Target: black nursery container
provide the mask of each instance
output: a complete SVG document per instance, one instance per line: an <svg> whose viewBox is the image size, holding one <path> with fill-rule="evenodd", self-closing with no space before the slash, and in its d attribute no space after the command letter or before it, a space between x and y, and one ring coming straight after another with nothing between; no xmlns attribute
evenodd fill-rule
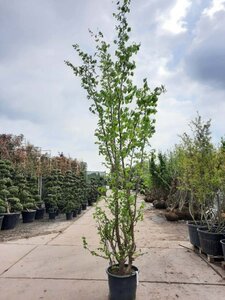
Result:
<svg viewBox="0 0 225 300"><path fill-rule="evenodd" d="M136 299L136 295L138 270L135 266L132 266L132 271L134 272L130 275L127 275L121 276L110 273L111 267L109 267L106 271L108 275L109 293L109 299L112 300L134 300Z"/></svg>
<svg viewBox="0 0 225 300"><path fill-rule="evenodd" d="M220 233L210 232L208 230L204 229L197 229L199 236L201 250L205 253L209 255L216 256L223 256L222 245L219 241L225 238L225 231L224 233Z"/></svg>
<svg viewBox="0 0 225 300"><path fill-rule="evenodd" d="M44 214L45 210L44 208L39 208L36 210L35 219L38 220L43 219L44 218Z"/></svg>
<svg viewBox="0 0 225 300"><path fill-rule="evenodd" d="M56 212L50 212L48 213L49 215L49 219L51 220L55 220L56 216Z"/></svg>
<svg viewBox="0 0 225 300"><path fill-rule="evenodd" d="M72 220L73 216L73 212L70 212L66 213L66 220Z"/></svg>
<svg viewBox="0 0 225 300"><path fill-rule="evenodd" d="M189 235L190 242L192 245L197 247L200 248L200 242L198 233L197 229L199 228L200 229L204 229L204 228L206 229L207 227L203 225L200 225L200 223L196 223L192 221L187 223Z"/></svg>
<svg viewBox="0 0 225 300"><path fill-rule="evenodd" d="M29 223L33 222L35 217L36 211L37 210L33 210L31 211L22 211L23 224L24 223Z"/></svg>
<svg viewBox="0 0 225 300"><path fill-rule="evenodd" d="M222 248L224 259L225 261L225 239L221 240L220 242L222 246Z"/></svg>
<svg viewBox="0 0 225 300"><path fill-rule="evenodd" d="M82 203L82 210L86 210L87 208L87 204L86 203Z"/></svg>
<svg viewBox="0 0 225 300"><path fill-rule="evenodd" d="M4 230L12 229L15 228L15 227L19 221L20 213L4 213L4 216L1 229Z"/></svg>
<svg viewBox="0 0 225 300"><path fill-rule="evenodd" d="M0 216L0 231L2 226L4 216Z"/></svg>

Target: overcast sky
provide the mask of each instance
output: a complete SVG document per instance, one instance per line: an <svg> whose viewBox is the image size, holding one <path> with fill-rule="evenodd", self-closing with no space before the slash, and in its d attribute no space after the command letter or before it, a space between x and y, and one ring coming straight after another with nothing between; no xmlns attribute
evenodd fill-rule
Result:
<svg viewBox="0 0 225 300"><path fill-rule="evenodd" d="M24 134L28 141L44 150L51 150L52 155L62 152L66 155L87 161L89 170L103 170L94 137L94 130L96 126L96 120L88 110L89 103L79 81L65 64L64 59L76 64L79 60L71 45L77 43L85 50L93 52L95 47L88 33L88 28L95 32L101 30L110 43L113 38L114 21L112 13L116 6L109 0L0 0L0 133ZM165 151L174 145L179 140L178 135L187 130L188 124L196 115L197 110L205 120L212 118L212 130L214 142L219 143L220 137L225 135L225 0L133 0L129 20L132 30L132 40L141 43L141 48L137 58L137 78L142 79L147 77L152 88L163 83L167 91L159 100L156 131L151 143L153 148Z"/></svg>

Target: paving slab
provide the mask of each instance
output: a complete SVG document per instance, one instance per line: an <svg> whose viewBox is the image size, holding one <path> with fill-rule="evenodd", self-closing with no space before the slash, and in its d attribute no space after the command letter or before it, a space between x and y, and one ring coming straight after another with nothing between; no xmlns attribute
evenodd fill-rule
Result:
<svg viewBox="0 0 225 300"><path fill-rule="evenodd" d="M88 244L98 246L99 244L99 238L97 234L97 230L96 225L92 224L87 226L87 225L80 224L74 223L61 234L54 238L47 243L50 245L77 245L79 246L83 245L82 238L82 237L86 237Z"/></svg>
<svg viewBox="0 0 225 300"><path fill-rule="evenodd" d="M27 299L38 300L43 299L48 300L52 299L57 300L108 300L108 285L107 281L87 281L73 280L37 279L33 280L29 279L8 279L0 278L1 300L13 300L11 299L21 300ZM177 299L186 300L195 300L199 299L210 300L224 300L224 286L206 285L174 284L140 282L138 287L136 300L173 300Z"/></svg>
<svg viewBox="0 0 225 300"><path fill-rule="evenodd" d="M51 241L51 240L59 235L59 233L52 233L54 234L49 234L37 236L28 238L15 240L11 241L8 241L5 243L9 244L13 244L22 245L20 244L27 245L43 245Z"/></svg>
<svg viewBox="0 0 225 300"><path fill-rule="evenodd" d="M108 300L108 286L106 273L107 261L91 255L82 245L82 236L86 237L92 249L98 245L97 230L92 215L94 211L93 207L87 210L82 216L69 224L67 228L60 233L9 242L0 244L0 263L0 300L41 299L67 300L71 299L82 300ZM193 252L187 238L188 234L185 222L167 223L161 212L150 209L146 209L144 221L139 223L137 227L137 244L145 255L138 258L135 262L140 271L140 281L137 293L137 300L177 299L192 300L198 299L211 300L224 300L225 281L222 277L223 269L220 273L214 266L210 265Z"/></svg>
<svg viewBox="0 0 225 300"><path fill-rule="evenodd" d="M1 244L0 242L0 274L1 274L11 267L16 263L22 258L35 248L35 246L29 245L19 245L5 244Z"/></svg>
<svg viewBox="0 0 225 300"><path fill-rule="evenodd" d="M40 245L1 276L6 277L11 277L44 278L59 278L66 279L64 278L83 279L105 279L106 275L105 271L107 266L107 261L98 257L93 256L86 250L81 246Z"/></svg>
<svg viewBox="0 0 225 300"><path fill-rule="evenodd" d="M146 248L141 251L146 254L138 258L135 263L138 267L140 271L140 279L144 281L170 282L185 283L201 283L203 284L208 283L212 283L216 284L221 283L225 283L221 278L215 271L211 269L209 271L209 266L202 260L193 252L189 250L182 248L150 248L152 249Z"/></svg>

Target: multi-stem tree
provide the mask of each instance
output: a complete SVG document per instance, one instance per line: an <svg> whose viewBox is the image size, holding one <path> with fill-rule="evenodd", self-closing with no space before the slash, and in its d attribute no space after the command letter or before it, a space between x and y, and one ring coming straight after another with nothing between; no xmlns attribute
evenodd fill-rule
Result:
<svg viewBox="0 0 225 300"><path fill-rule="evenodd" d="M127 16L130 11L130 0L117 1L117 12L113 14L116 20L116 37L111 45L105 41L101 32L95 35L91 33L96 43L96 51L93 56L86 53L77 44L73 46L82 61L82 65L75 66L67 60L66 64L73 69L75 75L80 77L82 87L86 90L88 99L92 101L90 111L98 117L98 125L95 133L99 147L99 152L105 159L105 165L110 172L109 179L109 184L112 188L112 193L106 200L106 209L97 206L95 216L101 241L101 245L98 252L92 251L92 253L108 259L111 265L118 264L118 274L130 274L133 261L137 254L134 231L135 226L138 220L142 219L143 207L139 207L137 203L137 193L131 194L133 185L132 181L134 177L138 186L140 178L139 174L145 157L145 148L154 132L155 119L153 117L156 111L158 97L164 89L160 86L151 91L146 78L143 82L143 86L139 88L132 80L136 66L133 56L138 52L140 45L129 41L131 28L128 24ZM131 167L138 165L134 173ZM85 238L84 245L88 248Z"/></svg>

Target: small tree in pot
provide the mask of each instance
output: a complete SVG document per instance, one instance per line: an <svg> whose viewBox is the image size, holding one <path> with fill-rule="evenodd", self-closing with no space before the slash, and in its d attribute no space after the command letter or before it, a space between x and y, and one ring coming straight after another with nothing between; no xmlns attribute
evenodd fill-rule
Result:
<svg viewBox="0 0 225 300"><path fill-rule="evenodd" d="M68 220L72 219L73 213L73 212L75 209L75 201L73 193L74 183L74 178L72 172L71 170L67 171L64 177L62 189L62 196L63 206L64 206L62 211L67 214L66 215L67 220Z"/></svg>
<svg viewBox="0 0 225 300"><path fill-rule="evenodd" d="M2 225L2 229L13 229L16 225L19 219L20 213L23 208L18 197L18 189L17 187L13 185L13 181L12 179L14 170L10 162L11 161L4 160L0 160L0 213L4 214L3 224Z"/></svg>
<svg viewBox="0 0 225 300"><path fill-rule="evenodd" d="M58 211L58 209L62 211L64 206L64 204L62 198L62 193L63 175L62 175L60 170L56 169L54 169L49 176L46 177L44 183L44 189L43 198L45 203L46 209L47 212L50 213L49 217L53 219L54 219Z"/></svg>
<svg viewBox="0 0 225 300"><path fill-rule="evenodd" d="M140 254L136 248L134 227L143 217L143 205L139 206L137 200L137 193L131 194L133 177L137 184L137 192L140 181L140 175L145 156L145 147L154 132L154 120L153 116L156 112L156 108L158 97L164 89L158 87L151 91L145 78L143 82L143 86L139 89L132 81L136 65L132 56L138 52L140 45L129 42L129 34L131 30L127 21L129 10L130 0L117 1L117 13L113 14L117 21L116 31L117 37L114 41L115 50L113 56L110 51L110 45L104 41L102 32L94 36L97 52L92 56L82 51L78 45L73 46L84 63L78 67L66 62L73 70L76 76L80 76L83 88L87 91L88 98L92 100L90 111L98 116L98 127L95 132L100 153L105 159L105 165L110 171L108 182L112 189L112 194L106 199L106 209L97 206L94 216L96 220L101 241L98 251L91 251L92 254L97 255L109 260L110 265L107 272L109 277L110 299L134 299L136 288L136 274L137 268L133 266L134 259ZM124 281L131 279L132 283L125 287L120 284L112 288L113 278L119 278ZM84 247L88 248L87 242L84 237ZM134 164L138 167L133 170Z"/></svg>
<svg viewBox="0 0 225 300"><path fill-rule="evenodd" d="M24 224L25 223L29 223L34 221L36 210L36 205L35 200L32 195L28 187L27 181L25 177L22 173L18 173L20 174L16 174L15 178L15 182L18 188L18 196L20 200L22 205L23 205L23 209L22 214Z"/></svg>

